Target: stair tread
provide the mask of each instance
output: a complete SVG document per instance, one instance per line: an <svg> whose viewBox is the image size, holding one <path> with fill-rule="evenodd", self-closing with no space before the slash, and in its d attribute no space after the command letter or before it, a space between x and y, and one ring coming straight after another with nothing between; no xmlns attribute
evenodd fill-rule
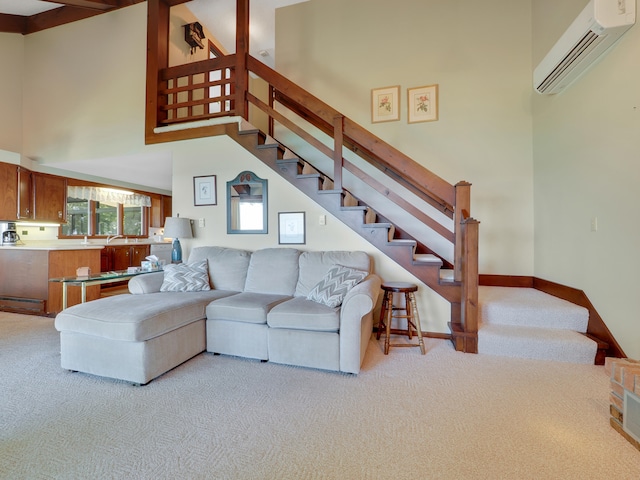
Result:
<svg viewBox="0 0 640 480"><path fill-rule="evenodd" d="M580 333L570 330L510 325L493 325L482 324L478 331L478 353L501 356L589 364L593 365L598 347L597 343Z"/></svg>
<svg viewBox="0 0 640 480"><path fill-rule="evenodd" d="M369 207L365 206L357 205L359 206L341 206L340 208L343 210L348 211L350 210L363 211L365 210ZM367 224L370 225L372 224Z"/></svg>
<svg viewBox="0 0 640 480"><path fill-rule="evenodd" d="M441 259L435 255L431 254L414 254L414 263L419 264L437 264L442 265L442 259Z"/></svg>
<svg viewBox="0 0 640 480"><path fill-rule="evenodd" d="M376 222L374 223L365 223L364 225L365 227L382 228L390 228L391 226L391 224L387 222Z"/></svg>
<svg viewBox="0 0 640 480"><path fill-rule="evenodd" d="M516 325L544 328L566 329L584 333L587 329L589 313L587 309L532 288L498 287L481 286L478 293L479 321L485 324Z"/></svg>
<svg viewBox="0 0 640 480"><path fill-rule="evenodd" d="M408 245L412 245L414 246L418 243L414 240L406 239L393 239L388 242L388 244L398 246Z"/></svg>

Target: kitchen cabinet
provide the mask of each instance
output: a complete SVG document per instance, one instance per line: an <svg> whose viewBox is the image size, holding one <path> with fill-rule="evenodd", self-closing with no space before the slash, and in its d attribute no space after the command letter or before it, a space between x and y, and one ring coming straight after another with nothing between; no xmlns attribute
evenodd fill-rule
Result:
<svg viewBox="0 0 640 480"><path fill-rule="evenodd" d="M62 223L66 222L67 182L66 178L42 173L32 172L32 215L31 219L38 221L45 222Z"/></svg>
<svg viewBox="0 0 640 480"><path fill-rule="evenodd" d="M53 223L64 223L66 219L66 209L67 185L66 178L37 172L33 172L21 166L12 164L0 163L0 184L3 188L2 201L0 208L0 220L32 220Z"/></svg>
<svg viewBox="0 0 640 480"><path fill-rule="evenodd" d="M150 227L155 228L164 228L165 217L170 217L172 214L172 197L163 195L151 196L151 204Z"/></svg>
<svg viewBox="0 0 640 480"><path fill-rule="evenodd" d="M17 219L24 220L30 220L32 213L32 196L31 192L32 186L32 177L30 171L22 167L18 166L17 169L17 182L18 186L17 205Z"/></svg>
<svg viewBox="0 0 640 480"><path fill-rule="evenodd" d="M17 166L13 164L4 163L0 163L0 220L13 220L17 219Z"/></svg>
<svg viewBox="0 0 640 480"><path fill-rule="evenodd" d="M138 245L128 245L113 245L107 246L103 249L101 257L101 271L106 272L106 271L125 270L131 266L140 266L142 261L149 255L150 246L142 244Z"/></svg>
<svg viewBox="0 0 640 480"><path fill-rule="evenodd" d="M62 283L49 282L49 278L54 278L66 276L75 276L77 267L87 266L94 272L98 272L100 263L100 248L64 249L57 249L18 247L0 248L0 310L6 310L27 313L54 315L62 310ZM68 294L68 306L74 305L81 302L81 293L79 288L70 288ZM87 301L100 298L100 285L87 287Z"/></svg>

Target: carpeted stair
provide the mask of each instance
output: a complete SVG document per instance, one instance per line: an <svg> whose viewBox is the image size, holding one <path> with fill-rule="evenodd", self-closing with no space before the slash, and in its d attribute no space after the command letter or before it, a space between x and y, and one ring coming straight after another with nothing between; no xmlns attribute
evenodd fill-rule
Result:
<svg viewBox="0 0 640 480"><path fill-rule="evenodd" d="M479 312L478 353L484 354L588 364L594 364L598 347L597 343L584 335L587 329L589 313L587 309L531 288L517 288L480 286L479 291Z"/></svg>

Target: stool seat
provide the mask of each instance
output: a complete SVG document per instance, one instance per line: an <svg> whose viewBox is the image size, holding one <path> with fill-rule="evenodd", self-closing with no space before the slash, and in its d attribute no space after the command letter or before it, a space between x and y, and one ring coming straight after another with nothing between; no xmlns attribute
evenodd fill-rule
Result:
<svg viewBox="0 0 640 480"><path fill-rule="evenodd" d="M384 327L385 333L385 341L384 352L387 356L390 346L399 347L419 347L421 350L421 354L425 355L425 349L417 307L415 293L418 289L418 285L408 282L385 282L381 284L381 288L384 292L380 318L378 323L377 334L379 340ZM407 329L399 333L406 333L411 341L414 332L418 338L418 343L390 343L391 323L393 318L403 318L407 320ZM394 293L403 294L405 298L405 302L404 306L395 306L393 303L393 297ZM397 311L405 311L404 315L396 314Z"/></svg>
<svg viewBox="0 0 640 480"><path fill-rule="evenodd" d="M382 290L397 293L415 292L418 290L418 286L416 284L405 282L384 282L381 286Z"/></svg>

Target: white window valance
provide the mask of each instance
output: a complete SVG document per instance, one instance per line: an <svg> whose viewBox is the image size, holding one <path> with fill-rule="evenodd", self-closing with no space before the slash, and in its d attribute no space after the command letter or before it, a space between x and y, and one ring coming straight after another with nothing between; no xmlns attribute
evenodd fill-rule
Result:
<svg viewBox="0 0 640 480"><path fill-rule="evenodd" d="M151 207L151 198L146 195L138 194L106 188L81 186L68 186L68 197L103 202L111 204L127 204L125 205Z"/></svg>

